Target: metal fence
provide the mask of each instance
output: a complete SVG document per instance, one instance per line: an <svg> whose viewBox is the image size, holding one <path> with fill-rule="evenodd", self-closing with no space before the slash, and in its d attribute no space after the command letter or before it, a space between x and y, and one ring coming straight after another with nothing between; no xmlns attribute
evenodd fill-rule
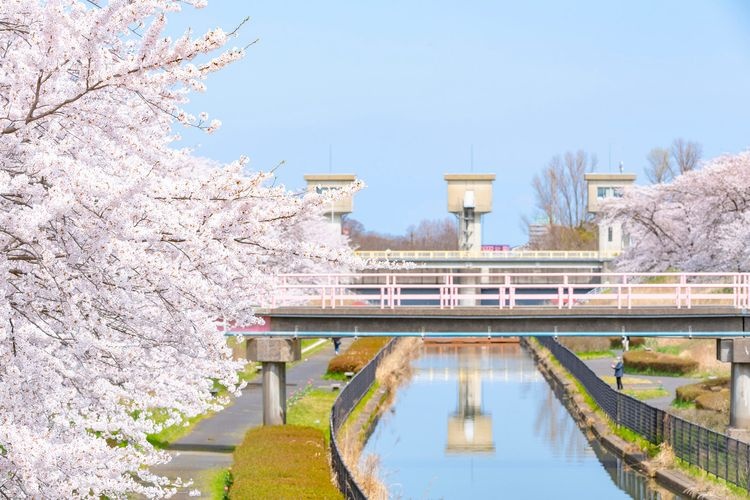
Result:
<svg viewBox="0 0 750 500"><path fill-rule="evenodd" d="M394 338L359 372L349 382L342 390L333 405L330 420L331 448L331 457L332 467L335 473L339 489L347 499L363 499L367 498L347 467L339 450L336 434L351 412L370 388L375 380L376 371L382 359L391 352L398 339Z"/></svg>
<svg viewBox="0 0 750 500"><path fill-rule="evenodd" d="M750 307L750 273L626 273L556 272L482 273L460 272L454 269L448 272L432 272L419 270L411 272L317 273L280 274L274 277L275 282L272 293L267 295L262 307L270 308L303 306L334 309L338 307L394 309L408 307L437 307L441 309L463 307L468 301L487 308L508 309L543 306L556 309L603 308L631 309L644 307L687 308L723 307L741 309Z"/></svg>
<svg viewBox="0 0 750 500"><path fill-rule="evenodd" d="M655 444L665 442L669 444L677 457L708 472L713 475L750 491L750 445L677 417L615 390L602 380L579 358L564 346L551 337L536 337L537 341L551 352L569 372L577 378L595 401L615 423L628 428Z"/></svg>

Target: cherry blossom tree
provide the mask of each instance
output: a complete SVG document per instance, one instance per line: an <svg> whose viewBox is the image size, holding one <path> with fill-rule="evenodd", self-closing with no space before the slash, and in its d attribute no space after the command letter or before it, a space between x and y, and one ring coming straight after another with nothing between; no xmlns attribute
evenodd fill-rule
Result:
<svg viewBox="0 0 750 500"><path fill-rule="evenodd" d="M248 323L254 321L253 308L268 296L273 272L303 271L356 264L342 241L319 225L317 216L336 194L295 194L269 183L269 173L243 174L247 159L219 166L177 147L175 126L197 127L213 133L221 124L204 113L194 116L185 109L189 92L203 91L206 76L243 57L243 50L223 48L234 35L217 29L196 37L189 31L174 40L165 35L166 17L186 6L201 7L200 0L4 0L0 6L0 294L0 496L7 498L123 497L129 492L158 498L172 493L175 485L149 472L149 467L169 459L146 441L147 434L161 430L151 417L155 408L168 409L167 426L216 406L209 394L213 379L236 391L236 366L215 319Z"/></svg>
<svg viewBox="0 0 750 500"><path fill-rule="evenodd" d="M707 163L703 169L690 171L675 178L671 183L631 188L622 198L609 200L604 207L604 220L621 222L632 243L618 261L621 269L638 271L676 269L687 271L750 271L750 153L746 152L736 155L719 157Z"/></svg>

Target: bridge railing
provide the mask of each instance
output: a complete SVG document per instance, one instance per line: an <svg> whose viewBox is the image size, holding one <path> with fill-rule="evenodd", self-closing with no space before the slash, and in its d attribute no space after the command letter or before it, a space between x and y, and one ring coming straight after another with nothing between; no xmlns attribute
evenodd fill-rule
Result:
<svg viewBox="0 0 750 500"><path fill-rule="evenodd" d="M613 422L626 427L639 434L653 444L668 443L677 457L708 472L713 475L750 491L750 444L729 437L660 410L612 388L600 378L576 355L551 337L536 337L537 341L551 352L569 372L579 380L586 390Z"/></svg>
<svg viewBox="0 0 750 500"><path fill-rule="evenodd" d="M493 251L468 251L446 250L388 250L386 251L359 251L355 252L358 256L366 259L385 260L418 260L422 261L443 260L531 260L535 261L552 260L593 260L600 261L611 260L618 256L620 252L608 251L543 251L521 250Z"/></svg>
<svg viewBox="0 0 750 500"><path fill-rule="evenodd" d="M352 411L368 391L375 380L377 368L384 357L391 352L398 339L392 339L367 365L358 372L340 392L333 405L329 424L331 437L331 461L339 489L347 499L363 500L367 498L344 461L337 437L338 432Z"/></svg>
<svg viewBox="0 0 750 500"><path fill-rule="evenodd" d="M277 276L273 293L264 307L271 308L287 306L314 306L322 308L353 307L397 308L418 306L425 307L453 308L461 306L480 306L511 309L527 306L542 306L571 309L575 307L605 307L621 309L656 306L660 307L689 308L711 306L746 308L750 303L750 274L744 273L474 273L452 272L372 272L366 273L316 274L286 274Z"/></svg>

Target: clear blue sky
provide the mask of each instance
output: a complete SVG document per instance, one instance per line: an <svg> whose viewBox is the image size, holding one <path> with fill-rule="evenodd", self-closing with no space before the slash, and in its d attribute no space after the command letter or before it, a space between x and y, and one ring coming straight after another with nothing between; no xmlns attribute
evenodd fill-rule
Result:
<svg viewBox="0 0 750 500"><path fill-rule="evenodd" d="M534 214L531 179L553 155L580 148L599 156L599 171L615 170L620 161L642 181L646 153L654 146L668 146L676 136L702 143L705 157L742 151L750 147L750 5L743 0L495 1L443 1L439 0L359 2L329 1L211 1L206 9L178 14L170 20L170 30L178 32L190 24L197 32L219 25L229 31L245 16L251 17L235 44L241 46L257 38L244 60L208 80L208 93L194 97L189 109L195 112L205 110L224 124L214 136L184 132L185 144L205 156L228 162L245 153L254 169L268 170L283 161L278 180L290 188L302 188L304 173L329 172L329 145L332 149L332 172L355 173L369 186L356 195L354 216L369 229L397 234L421 220L447 217L444 173L470 172L470 151L473 144L474 172L496 173L494 211L484 218L484 242L518 244L526 240L519 216Z"/></svg>

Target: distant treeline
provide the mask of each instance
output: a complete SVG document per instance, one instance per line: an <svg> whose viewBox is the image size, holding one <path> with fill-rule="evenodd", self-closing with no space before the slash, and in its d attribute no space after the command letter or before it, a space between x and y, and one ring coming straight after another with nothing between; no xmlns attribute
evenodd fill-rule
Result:
<svg viewBox="0 0 750 500"><path fill-rule="evenodd" d="M343 222L343 231L349 236L352 246L356 249L366 251L399 250L458 250L458 232L456 220L450 217L436 220L423 220L416 225L409 226L404 235L390 235L366 230L363 224L355 219L346 217Z"/></svg>

